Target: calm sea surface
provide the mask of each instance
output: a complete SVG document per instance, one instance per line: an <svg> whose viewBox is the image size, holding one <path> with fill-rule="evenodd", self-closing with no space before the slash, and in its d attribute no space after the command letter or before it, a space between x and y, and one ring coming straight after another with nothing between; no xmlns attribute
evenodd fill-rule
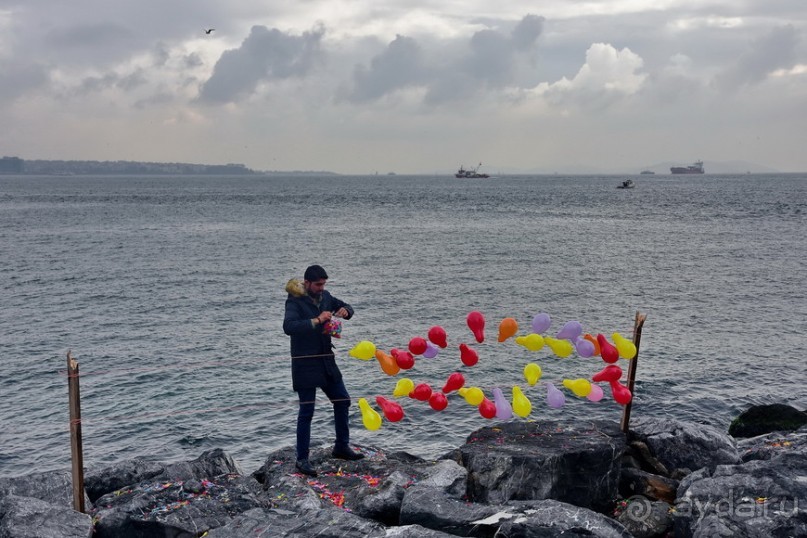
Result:
<svg viewBox="0 0 807 538"><path fill-rule="evenodd" d="M598 358L556 357L547 348L533 353L510 341L497 343L497 326L504 317L515 317L525 335L535 314L545 312L553 318L551 336L568 320L579 320L587 332L630 335L637 310L647 314L641 344L633 416L673 417L727 428L731 419L752 404L782 402L807 409L807 226L807 175L637 177L635 190L618 190L619 176L517 177L477 180L419 176L348 177L0 177L0 475L70 468L66 364L68 349L80 362L85 465L94 468L141 456L163 461L189 460L214 447L224 447L248 473L260 467L270 451L293 445L297 398L291 387L287 337L282 332L284 284L314 262L327 267L330 291L357 309L337 342L339 363L353 397L391 396L396 380L404 376L439 389L457 368L490 397L493 388L520 385L533 404L531 419L620 419L622 409L609 396L597 404L570 394L560 410L546 405L546 383L593 375L605 364ZM462 443L473 430L491 423L454 393L446 410L435 413L426 403L401 397L407 417L373 432L365 429L354 403L352 441L434 458ZM414 369L390 378L377 365L347 355L359 340L370 340L383 349L402 347L435 324L446 328L450 346L433 359L419 359ZM313 431L314 443L332 443L331 408L320 393ZM476 346L464 320L470 310L481 310L487 319L486 341ZM481 359L472 369L461 365L457 345L473 342ZM545 373L538 385L528 387L521 373L527 362L537 362Z"/></svg>

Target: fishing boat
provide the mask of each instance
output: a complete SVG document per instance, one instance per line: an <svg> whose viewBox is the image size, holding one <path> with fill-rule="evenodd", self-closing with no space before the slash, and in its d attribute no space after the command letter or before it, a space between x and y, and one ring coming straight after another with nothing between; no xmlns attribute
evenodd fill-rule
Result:
<svg viewBox="0 0 807 538"><path fill-rule="evenodd" d="M461 165L457 172L455 174L455 178L487 178L491 177L487 174L478 172L479 167L483 164L481 162L476 168L466 169Z"/></svg>
<svg viewBox="0 0 807 538"><path fill-rule="evenodd" d="M705 171L703 165L703 161L696 161L693 165L678 167L671 167L671 174L704 174Z"/></svg>
<svg viewBox="0 0 807 538"><path fill-rule="evenodd" d="M627 189L634 188L635 184L632 179L627 179L617 186L617 188L623 189Z"/></svg>

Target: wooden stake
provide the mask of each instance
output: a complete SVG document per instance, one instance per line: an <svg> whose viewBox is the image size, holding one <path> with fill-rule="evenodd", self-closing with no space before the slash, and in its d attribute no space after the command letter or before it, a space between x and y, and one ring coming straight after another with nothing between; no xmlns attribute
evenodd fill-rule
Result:
<svg viewBox="0 0 807 538"><path fill-rule="evenodd" d="M636 356L630 362L628 372L628 387L632 396L631 401L626 404L623 410L623 414L621 422L621 429L626 435L629 429L629 425L632 403L635 396L634 390L635 380L642 329L647 315L636 312L633 334L633 342L636 348Z"/></svg>
<svg viewBox="0 0 807 538"><path fill-rule="evenodd" d="M78 512L85 513L85 497L81 422L79 376L79 368L78 361L72 357L69 350L67 356L70 426L71 453L72 459L72 473L73 507Z"/></svg>

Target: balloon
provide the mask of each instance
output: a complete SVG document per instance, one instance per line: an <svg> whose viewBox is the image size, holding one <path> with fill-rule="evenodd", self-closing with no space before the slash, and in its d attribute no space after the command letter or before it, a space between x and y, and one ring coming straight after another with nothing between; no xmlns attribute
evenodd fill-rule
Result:
<svg viewBox="0 0 807 538"><path fill-rule="evenodd" d="M513 414L513 411L510 404L499 387L495 387L493 391L495 407L496 410L495 415L499 420L506 420L512 418Z"/></svg>
<svg viewBox="0 0 807 538"><path fill-rule="evenodd" d="M619 353L615 346L608 342L605 336L601 334L597 334L597 338L600 348L601 356L604 361L608 363L615 363L619 358Z"/></svg>
<svg viewBox="0 0 807 538"><path fill-rule="evenodd" d="M375 346L372 342L364 340L356 344L349 352L352 357L363 360L371 360L375 355L376 350Z"/></svg>
<svg viewBox="0 0 807 538"><path fill-rule="evenodd" d="M379 349L376 349L375 356L378 361L380 365L382 370L388 375L393 376L397 374L400 370L400 368L395 360L391 355L386 353Z"/></svg>
<svg viewBox="0 0 807 538"><path fill-rule="evenodd" d="M622 370L619 366L613 365L608 365L602 370L596 374L592 375L592 380L596 382L601 382L603 381L608 382L617 381L621 378L622 374Z"/></svg>
<svg viewBox="0 0 807 538"><path fill-rule="evenodd" d="M528 363L524 369L524 376L530 386L534 386L541 377L542 373L540 366L534 363Z"/></svg>
<svg viewBox="0 0 807 538"><path fill-rule="evenodd" d="M602 399L604 394L602 389L599 385L591 384L591 392L587 395L587 399L594 402L598 402Z"/></svg>
<svg viewBox="0 0 807 538"><path fill-rule="evenodd" d="M433 392L429 384L421 383L416 385L412 392L410 393L409 397L422 401L428 401Z"/></svg>
<svg viewBox="0 0 807 538"><path fill-rule="evenodd" d="M467 388L460 388L458 392L470 405L477 406L481 403L484 397L484 394L480 388L476 387L471 387Z"/></svg>
<svg viewBox="0 0 807 538"><path fill-rule="evenodd" d="M626 359L631 359L636 356L637 350L633 342L627 339L617 332L615 332L611 335L613 340L619 353L619 356Z"/></svg>
<svg viewBox="0 0 807 538"><path fill-rule="evenodd" d="M550 327L551 323L551 319L549 315L545 313L539 313L533 318L532 323L532 328L535 333L543 333Z"/></svg>
<svg viewBox="0 0 807 538"><path fill-rule="evenodd" d="M365 428L371 431L377 430L381 427L382 419L379 413L370 407L368 402L365 398L361 398L357 401L362 415L362 420Z"/></svg>
<svg viewBox="0 0 807 538"><path fill-rule="evenodd" d="M531 333L525 336L519 336L515 339L516 343L531 351L537 351L541 349L544 345L544 338L540 335L536 333Z"/></svg>
<svg viewBox="0 0 807 538"><path fill-rule="evenodd" d="M530 414L532 407L530 400L524 395L519 386L513 386L512 390L513 394L512 408L514 413L522 418L526 417Z"/></svg>
<svg viewBox="0 0 807 538"><path fill-rule="evenodd" d="M484 332L485 320L483 314L477 311L471 311L467 317L467 325L473 333L475 338L478 343L482 343L484 340Z"/></svg>
<svg viewBox="0 0 807 538"><path fill-rule="evenodd" d="M573 348L572 344L568 340L560 339L556 339L548 336L544 338L546 343L558 357L567 357L571 355Z"/></svg>
<svg viewBox="0 0 807 538"><path fill-rule="evenodd" d="M430 342L427 342L427 347L425 351L423 352L422 356L425 358L432 358L436 357L439 351L439 349L435 345Z"/></svg>
<svg viewBox="0 0 807 538"><path fill-rule="evenodd" d="M414 389L414 384L412 380L408 378L399 379L393 392L393 396L397 397L409 395Z"/></svg>
<svg viewBox="0 0 807 538"><path fill-rule="evenodd" d="M447 336L445 331L442 327L438 326L434 326L429 329L428 334L428 338L431 342L435 344L441 348L447 348Z"/></svg>
<svg viewBox="0 0 807 538"><path fill-rule="evenodd" d="M461 356L461 361L467 366L473 366L478 362L479 358L477 352L466 344L463 343L459 345Z"/></svg>
<svg viewBox="0 0 807 538"><path fill-rule="evenodd" d="M396 362L400 369L404 369L406 370L410 369L414 366L415 362L413 355L409 351L399 350L394 348L390 350L390 354L394 357Z"/></svg>
<svg viewBox="0 0 807 538"><path fill-rule="evenodd" d="M582 357L590 357L594 355L595 348L593 344L588 340L583 337L578 337L574 343L575 348L578 354Z"/></svg>
<svg viewBox="0 0 807 538"><path fill-rule="evenodd" d="M396 402L388 400L381 396L376 396L376 402L381 408L385 418L391 422L396 422L401 420L404 416L404 412L401 406Z"/></svg>
<svg viewBox="0 0 807 538"><path fill-rule="evenodd" d="M584 337L587 341L591 342L594 347L594 351L593 355L598 356L602 355L601 354L600 347L598 342L596 338L590 334L586 333Z"/></svg>
<svg viewBox="0 0 807 538"><path fill-rule="evenodd" d="M632 395L629 389L617 381L610 381L610 385L613 398L617 403L624 405L628 404L632 400Z"/></svg>
<svg viewBox="0 0 807 538"><path fill-rule="evenodd" d="M498 342L504 342L509 338L515 335L518 331L518 325L516 320L512 318L504 318L500 323L499 327Z"/></svg>
<svg viewBox="0 0 807 538"><path fill-rule="evenodd" d="M565 397L562 392L555 387L552 383L547 383L547 402L550 407L555 408L561 408L565 403Z"/></svg>
<svg viewBox="0 0 807 538"><path fill-rule="evenodd" d="M563 379L563 385L574 393L577 397L584 397L588 396L591 392L592 388L591 384L588 380L580 378L578 379Z"/></svg>
<svg viewBox="0 0 807 538"><path fill-rule="evenodd" d="M465 380L463 375L458 372L453 372L448 378L445 384L442 389L442 393L448 393L455 390L458 390L464 386Z"/></svg>
<svg viewBox="0 0 807 538"><path fill-rule="evenodd" d="M494 403L485 397L483 399L480 403L478 407L479 412L482 417L489 419L493 419L496 415L496 407Z"/></svg>
<svg viewBox="0 0 807 538"><path fill-rule="evenodd" d="M448 404L448 400L444 394L440 392L433 392L429 399L429 404L435 411L440 411L446 408Z"/></svg>
<svg viewBox="0 0 807 538"><path fill-rule="evenodd" d="M561 339L567 339L573 341L582 335L583 328L580 322L572 320L574 321L568 321L558 333L557 332L556 338Z"/></svg>
<svg viewBox="0 0 807 538"><path fill-rule="evenodd" d="M421 337L415 337L410 340L408 347L409 351L414 355L422 355L426 351L427 347L427 343L425 339Z"/></svg>

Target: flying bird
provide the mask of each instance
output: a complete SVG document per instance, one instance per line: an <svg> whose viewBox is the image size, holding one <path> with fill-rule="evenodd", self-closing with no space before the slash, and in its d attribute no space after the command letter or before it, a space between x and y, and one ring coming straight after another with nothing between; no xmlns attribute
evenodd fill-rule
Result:
<svg viewBox="0 0 807 538"><path fill-rule="evenodd" d="M204 29L205 34L211 34L215 29L213 28L209 28L211 29Z"/></svg>

